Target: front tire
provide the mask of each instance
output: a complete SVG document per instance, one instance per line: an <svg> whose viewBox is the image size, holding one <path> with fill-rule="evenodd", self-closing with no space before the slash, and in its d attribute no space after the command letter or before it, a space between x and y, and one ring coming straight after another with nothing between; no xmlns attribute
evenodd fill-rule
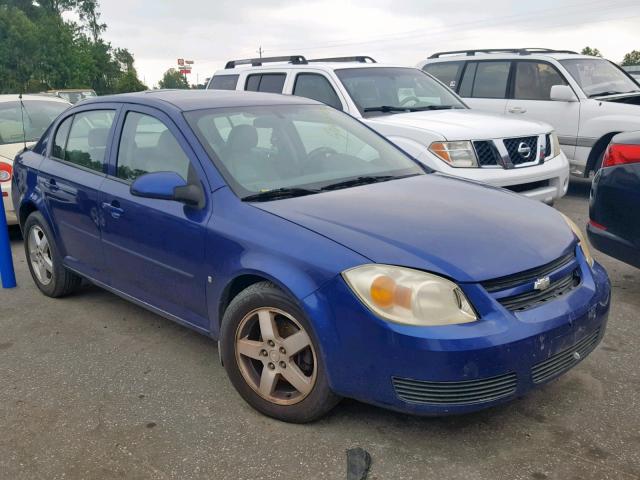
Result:
<svg viewBox="0 0 640 480"><path fill-rule="evenodd" d="M41 292L47 296L55 298L70 294L80 286L81 278L69 271L64 267L60 253L48 224L40 213L36 211L30 214L23 227L25 252L29 269L34 282Z"/></svg>
<svg viewBox="0 0 640 480"><path fill-rule="evenodd" d="M233 385L246 402L263 414L284 421L294 423L306 423L320 418L338 403L339 398L330 390L323 361L310 324L301 310L287 295L270 282L260 282L249 287L235 297L225 312L222 323L220 337L220 351L224 366Z"/></svg>

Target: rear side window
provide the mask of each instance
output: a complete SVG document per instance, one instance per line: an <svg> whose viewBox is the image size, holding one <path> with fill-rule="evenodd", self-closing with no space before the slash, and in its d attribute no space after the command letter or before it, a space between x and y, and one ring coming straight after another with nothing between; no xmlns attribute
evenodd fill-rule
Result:
<svg viewBox="0 0 640 480"><path fill-rule="evenodd" d="M235 90L238 82L239 75L235 74L236 75L218 75L213 77L209 85L208 89L223 90Z"/></svg>
<svg viewBox="0 0 640 480"><path fill-rule="evenodd" d="M115 115L114 110L95 110L77 113L73 118L62 156L55 154L59 153L61 130L65 127L68 120L64 122L58 130L54 147L54 157L55 156L71 163L99 172L104 172L106 148L109 135Z"/></svg>
<svg viewBox="0 0 640 480"><path fill-rule="evenodd" d="M248 76L246 81L245 88L246 91L256 91L270 93L282 93L285 81L286 74L282 73L271 73L267 74L253 74Z"/></svg>
<svg viewBox="0 0 640 480"><path fill-rule="evenodd" d="M567 85L566 81L552 65L543 62L521 61L516 64L515 82L514 89L514 98L525 100L550 100L550 90L553 85Z"/></svg>
<svg viewBox="0 0 640 480"><path fill-rule="evenodd" d="M424 71L432 75L450 88L456 91L459 74L465 62L443 62L439 63L428 64L423 67Z"/></svg>
<svg viewBox="0 0 640 480"><path fill-rule="evenodd" d="M337 94L326 77L322 75L313 73L299 73L296 77L293 94L297 96L313 99L338 109L342 109L342 104Z"/></svg>
<svg viewBox="0 0 640 480"><path fill-rule="evenodd" d="M174 136L163 122L151 116L135 112L129 112L126 117L119 146L117 162L117 177L126 181L132 182L138 177L144 174L154 172L174 172L179 174L185 181L189 180L189 171L190 161Z"/></svg>
<svg viewBox="0 0 640 480"><path fill-rule="evenodd" d="M506 94L509 76L510 66L510 61L483 61L477 62L469 63L465 71L460 90L462 96L477 98L489 98L502 99L506 98Z"/></svg>

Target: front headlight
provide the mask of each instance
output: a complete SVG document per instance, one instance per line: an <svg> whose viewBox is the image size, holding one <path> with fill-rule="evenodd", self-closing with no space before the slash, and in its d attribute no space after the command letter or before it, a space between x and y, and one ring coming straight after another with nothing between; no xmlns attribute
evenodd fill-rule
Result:
<svg viewBox="0 0 640 480"><path fill-rule="evenodd" d="M566 222L578 239L578 243L584 255L586 260L590 267L593 267L594 261L590 248L589 244L585 236L579 227L570 219L565 215L561 213L561 214Z"/></svg>
<svg viewBox="0 0 640 480"><path fill-rule="evenodd" d="M470 303L458 285L442 277L416 270L394 266L371 264L357 267L347 270L342 274L348 285L366 306L385 320L403 324L421 326L430 326L460 324L476 321L478 317Z"/></svg>
<svg viewBox="0 0 640 480"><path fill-rule="evenodd" d="M453 142L435 142L430 145L429 151L451 166L458 168L478 167L477 157L471 141L455 141Z"/></svg>
<svg viewBox="0 0 640 480"><path fill-rule="evenodd" d="M554 130L551 134L552 149L551 158L555 157L561 153L561 149L558 135Z"/></svg>

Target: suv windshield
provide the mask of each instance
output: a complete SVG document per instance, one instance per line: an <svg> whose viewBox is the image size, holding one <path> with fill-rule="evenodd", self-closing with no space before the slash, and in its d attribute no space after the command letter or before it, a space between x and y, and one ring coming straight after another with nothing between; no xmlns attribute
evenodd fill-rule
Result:
<svg viewBox="0 0 640 480"><path fill-rule="evenodd" d="M560 63L568 70L571 75L584 91L587 96L591 97L621 93L640 92L640 85L638 84L617 67L607 60L591 58L585 59L575 59L561 60Z"/></svg>
<svg viewBox="0 0 640 480"><path fill-rule="evenodd" d="M19 143L24 141L29 142L37 141L52 121L61 113L68 108L69 104L58 101L37 101L23 100L24 110L21 111L20 101L0 102L0 144L6 144ZM24 120L24 132L23 129L23 118Z"/></svg>
<svg viewBox="0 0 640 480"><path fill-rule="evenodd" d="M362 115L367 116L391 112L401 112L442 109L462 109L466 107L450 90L422 71L414 68L401 68L377 67L375 68L356 68L340 69L335 71Z"/></svg>
<svg viewBox="0 0 640 480"><path fill-rule="evenodd" d="M237 195L246 200L263 200L303 195L414 175L424 174L424 169L393 145L354 119L330 107L317 105L284 105L278 106L223 108L186 112L185 117L212 159Z"/></svg>

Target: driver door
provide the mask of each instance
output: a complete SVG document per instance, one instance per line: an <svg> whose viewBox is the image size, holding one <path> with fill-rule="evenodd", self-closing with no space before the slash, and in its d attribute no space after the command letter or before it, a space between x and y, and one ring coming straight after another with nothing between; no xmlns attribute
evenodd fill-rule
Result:
<svg viewBox="0 0 640 480"><path fill-rule="evenodd" d="M174 201L143 198L132 196L130 186L136 178L147 173L163 171L176 172L188 182L203 182L204 175L196 158L179 131L167 116L150 108L136 106L125 113L121 118L110 167L110 173L104 181L102 206L105 222L102 239L112 287L138 300L199 327L208 328L205 288L207 276L205 261L206 222L210 215L211 207L208 197L204 208L198 208Z"/></svg>

